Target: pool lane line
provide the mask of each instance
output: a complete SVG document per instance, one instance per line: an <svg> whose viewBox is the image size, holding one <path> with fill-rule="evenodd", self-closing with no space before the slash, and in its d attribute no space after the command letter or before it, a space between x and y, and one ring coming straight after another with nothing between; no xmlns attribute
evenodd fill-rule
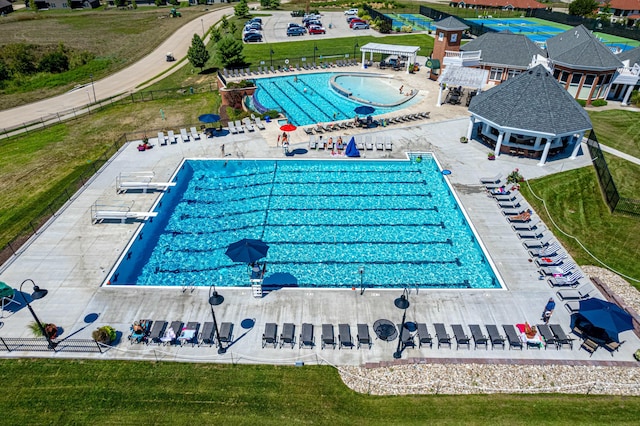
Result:
<svg viewBox="0 0 640 426"><path fill-rule="evenodd" d="M260 240L263 240L265 231L267 224L270 210L270 206L273 193L273 187L275 183L276 177L278 170L278 162L274 162L274 165L272 179L272 184L270 192L268 197L266 209L264 211L264 218Z"/></svg>
<svg viewBox="0 0 640 426"><path fill-rule="evenodd" d="M293 91L301 95L303 99L307 100L309 103L315 107L315 109L325 116L325 118L321 120L316 120L315 123L327 121L331 121L332 119L317 102L313 102L305 96L303 91L302 93L296 86L289 81L285 81L285 83L292 87ZM323 105L323 107L328 107L332 109L336 109L334 105L310 86L309 85L307 94L310 92L323 100L326 105ZM309 117L313 120L315 118ZM302 79L300 81L304 83Z"/></svg>
<svg viewBox="0 0 640 426"><path fill-rule="evenodd" d="M405 242L383 241L362 241L354 242L353 240L345 241L292 241L270 241L270 244L274 245L289 245L296 246L307 245L314 246L319 244L328 245L400 245L446 245L453 246L452 240L448 239L443 241L411 241ZM217 247L208 247L200 249L189 247L175 249L169 248L164 253L175 253L181 252L190 253L197 253L219 251L226 250L227 245Z"/></svg>
<svg viewBox="0 0 640 426"><path fill-rule="evenodd" d="M296 107L301 111L303 115L306 115L313 123L314 119L306 112L306 110L289 96L283 88L281 88L274 80L273 83L272 81L273 85L274 86ZM293 120L292 119L288 114L287 116L288 120L293 124L299 125L297 121ZM287 111L285 110L283 109L283 111Z"/></svg>
<svg viewBox="0 0 640 426"><path fill-rule="evenodd" d="M332 102L327 99L313 88L312 85L307 84L304 79L300 78L298 79L308 86L311 91L315 93L318 97L322 98L327 105L335 111L336 110L346 118L340 118L338 117L334 118L322 110L319 110L328 118L322 121L336 121L349 119L353 117L343 112L341 108L337 108ZM293 88L299 92L299 90L295 87Z"/></svg>

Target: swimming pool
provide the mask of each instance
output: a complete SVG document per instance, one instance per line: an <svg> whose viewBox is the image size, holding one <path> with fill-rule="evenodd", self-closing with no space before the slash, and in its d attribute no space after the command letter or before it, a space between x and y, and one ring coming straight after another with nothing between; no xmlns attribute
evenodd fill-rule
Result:
<svg viewBox="0 0 640 426"><path fill-rule="evenodd" d="M355 117L354 108L364 104L352 100L332 89L330 79L338 73L315 73L307 74L255 79L257 89L254 95L254 105L260 105L267 109L274 109L283 112L291 123L299 126L351 119ZM387 93L389 85L387 78L383 77L378 78L373 74L366 74L370 90L363 96L370 96L376 92L376 88L380 88L380 93ZM387 107L376 106L375 115L388 113L412 105L419 99L419 95L399 105ZM390 98L388 103L384 98L373 96L370 101L382 104L398 104L398 99L394 92L394 97ZM350 73L339 73L346 76ZM362 75L355 72L353 75Z"/></svg>
<svg viewBox="0 0 640 426"><path fill-rule="evenodd" d="M247 265L232 262L224 253L228 245L243 238L261 239L269 245L267 277L276 273L292 274L300 287L358 287L379 288L410 286L421 288L500 288L500 284L483 250L449 188L435 160L425 155L423 161L281 160L186 160L175 177L177 185L160 199L156 208L158 216L143 226L123 253L119 264L107 279L111 285L172 286L207 286L212 283L223 286L248 286Z"/></svg>

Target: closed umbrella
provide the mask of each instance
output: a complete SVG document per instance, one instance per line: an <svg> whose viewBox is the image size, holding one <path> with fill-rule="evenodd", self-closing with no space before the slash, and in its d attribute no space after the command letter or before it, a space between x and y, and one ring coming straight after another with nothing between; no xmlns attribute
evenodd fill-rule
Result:
<svg viewBox="0 0 640 426"><path fill-rule="evenodd" d="M269 246L261 240L253 239L243 239L229 245L225 253L232 261L237 262L252 263L266 256L269 248Z"/></svg>
<svg viewBox="0 0 640 426"><path fill-rule="evenodd" d="M375 110L376 109L370 106L359 106L354 109L354 111L355 113L361 115L367 115L372 114Z"/></svg>
<svg viewBox="0 0 640 426"><path fill-rule="evenodd" d="M347 157L360 157L360 153L356 146L355 140L356 139L352 136L346 148L345 153Z"/></svg>
<svg viewBox="0 0 640 426"><path fill-rule="evenodd" d="M580 301L578 313L594 327L602 329L613 341L618 341L618 333L628 330L633 329L632 316L617 305L613 303L597 298L590 298Z"/></svg>

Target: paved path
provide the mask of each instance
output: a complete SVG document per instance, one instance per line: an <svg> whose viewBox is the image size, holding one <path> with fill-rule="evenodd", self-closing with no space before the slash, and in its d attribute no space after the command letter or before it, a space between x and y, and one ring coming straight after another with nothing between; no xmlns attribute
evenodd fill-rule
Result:
<svg viewBox="0 0 640 426"><path fill-rule="evenodd" d="M615 149L602 144L600 144L602 151L604 151L619 157L635 164L640 165L640 159Z"/></svg>

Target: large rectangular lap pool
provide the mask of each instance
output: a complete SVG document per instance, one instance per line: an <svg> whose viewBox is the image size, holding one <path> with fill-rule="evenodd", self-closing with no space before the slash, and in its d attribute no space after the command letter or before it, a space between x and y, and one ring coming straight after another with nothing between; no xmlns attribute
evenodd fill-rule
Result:
<svg viewBox="0 0 640 426"><path fill-rule="evenodd" d="M407 160L382 161L336 160L186 160L175 175L176 185L157 202L158 216L141 228L123 254L119 264L106 280L112 285L171 286L249 286L247 265L232 262L224 253L228 245L243 238L263 239L268 246L266 283L272 275L288 277L288 283L303 287L341 287L394 288L406 286L424 288L501 288L500 283L448 185L436 161L429 154Z"/></svg>

